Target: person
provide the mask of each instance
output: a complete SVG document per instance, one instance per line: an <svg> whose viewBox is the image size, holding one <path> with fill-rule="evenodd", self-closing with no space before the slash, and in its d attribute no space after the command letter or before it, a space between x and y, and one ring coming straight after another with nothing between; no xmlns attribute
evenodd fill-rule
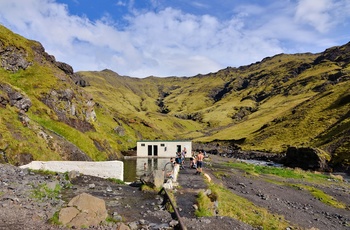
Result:
<svg viewBox="0 0 350 230"><path fill-rule="evenodd" d="M202 172L203 162L204 156L202 152L203 151L199 151L199 154L197 156L197 170L195 174L201 174Z"/></svg>
<svg viewBox="0 0 350 230"><path fill-rule="evenodd" d="M170 160L170 162L166 163L166 165L164 167L164 172L168 164L172 165L171 166L171 170L166 172L166 175L167 177L172 179L173 177L174 179L174 171L175 161L173 157L171 157Z"/></svg>
<svg viewBox="0 0 350 230"><path fill-rule="evenodd" d="M176 153L176 155L174 167L174 173L173 182L176 182L177 181L177 177L180 169L181 163L181 155L180 153Z"/></svg>
<svg viewBox="0 0 350 230"><path fill-rule="evenodd" d="M190 158L190 168L194 169L198 168L196 166L196 156L194 152L192 152L192 156Z"/></svg>
<svg viewBox="0 0 350 230"><path fill-rule="evenodd" d="M183 151L181 153L181 169L184 169L185 158L187 153L186 147L184 147Z"/></svg>
<svg viewBox="0 0 350 230"><path fill-rule="evenodd" d="M182 163L183 165L182 156L181 152L177 152L176 155L175 161L177 165L178 163L179 167L179 168L183 169L183 167Z"/></svg>
<svg viewBox="0 0 350 230"><path fill-rule="evenodd" d="M147 172L147 163L144 163L144 174L142 175L146 176Z"/></svg>

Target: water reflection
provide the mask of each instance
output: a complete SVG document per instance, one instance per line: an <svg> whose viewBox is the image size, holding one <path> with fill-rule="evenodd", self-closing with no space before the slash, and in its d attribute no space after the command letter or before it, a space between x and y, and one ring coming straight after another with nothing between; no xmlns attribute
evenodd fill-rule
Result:
<svg viewBox="0 0 350 230"><path fill-rule="evenodd" d="M170 158L142 158L133 157L129 158L126 158L123 160L124 164L124 181L127 182L131 182L137 180L144 174L148 174L152 171L157 169L159 170L163 170L165 165L170 161Z"/></svg>

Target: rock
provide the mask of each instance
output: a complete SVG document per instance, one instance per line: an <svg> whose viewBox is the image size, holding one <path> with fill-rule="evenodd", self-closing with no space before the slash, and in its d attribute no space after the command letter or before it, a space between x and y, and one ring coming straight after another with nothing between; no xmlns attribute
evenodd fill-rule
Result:
<svg viewBox="0 0 350 230"><path fill-rule="evenodd" d="M131 230L135 230L139 227L138 226L137 222L132 222L128 224Z"/></svg>
<svg viewBox="0 0 350 230"><path fill-rule="evenodd" d="M71 180L81 175L80 174L78 171L73 170L68 172L68 176L69 180Z"/></svg>
<svg viewBox="0 0 350 230"><path fill-rule="evenodd" d="M212 193L211 189L207 189L204 193L206 196L210 196Z"/></svg>
<svg viewBox="0 0 350 230"><path fill-rule="evenodd" d="M18 154L18 157L19 165L23 165L28 164L32 161L33 161L34 158L33 158L32 154L28 153L20 153L22 154Z"/></svg>
<svg viewBox="0 0 350 230"><path fill-rule="evenodd" d="M174 226L178 225L178 221L174 220L173 220L171 222L170 220L169 226L172 227L176 227Z"/></svg>
<svg viewBox="0 0 350 230"><path fill-rule="evenodd" d="M69 223L80 213L79 210L74 207L67 207L62 209L59 214L59 220L63 225L67 225Z"/></svg>
<svg viewBox="0 0 350 230"><path fill-rule="evenodd" d="M115 229L118 230L130 230L130 228L126 225L125 224L120 222L121 223L117 223L117 225Z"/></svg>
<svg viewBox="0 0 350 230"><path fill-rule="evenodd" d="M75 84L81 87L85 87L90 85L89 82L88 82L83 78L84 77L76 73L75 73L71 75L70 75L72 80L73 80Z"/></svg>
<svg viewBox="0 0 350 230"><path fill-rule="evenodd" d="M324 151L317 148L305 147L298 148L296 147L290 147L287 149L286 156L284 161L284 165L286 166L295 168L296 167L306 170L315 170L324 171L328 170L328 163L330 159L330 157L328 153Z"/></svg>
<svg viewBox="0 0 350 230"><path fill-rule="evenodd" d="M106 189L107 192L112 192L113 191L111 187L109 185Z"/></svg>
<svg viewBox="0 0 350 230"><path fill-rule="evenodd" d="M247 186L243 183L241 183L237 184L244 188Z"/></svg>
<svg viewBox="0 0 350 230"><path fill-rule="evenodd" d="M47 185L48 189L53 190L55 190L56 186L60 184L59 183L58 181L51 181L53 182L48 182Z"/></svg>
<svg viewBox="0 0 350 230"><path fill-rule="evenodd" d="M68 75L72 75L74 72L72 66L71 66L68 64L61 62L57 62L55 63L57 67L63 71Z"/></svg>
<svg viewBox="0 0 350 230"><path fill-rule="evenodd" d="M68 204L68 207L61 209L59 216L59 220L63 225L75 227L98 226L101 222L105 221L108 215L105 203L105 201L86 193L83 193L73 198Z"/></svg>
<svg viewBox="0 0 350 230"><path fill-rule="evenodd" d="M116 127L115 126L114 131L115 133L120 136L125 136L125 130L121 125Z"/></svg>
<svg viewBox="0 0 350 230"><path fill-rule="evenodd" d="M33 64L29 62L26 59L27 54L23 49L19 49L16 47L12 46L8 46L1 51L0 55L1 59L0 66L7 70L14 72L18 71L20 69L25 69Z"/></svg>

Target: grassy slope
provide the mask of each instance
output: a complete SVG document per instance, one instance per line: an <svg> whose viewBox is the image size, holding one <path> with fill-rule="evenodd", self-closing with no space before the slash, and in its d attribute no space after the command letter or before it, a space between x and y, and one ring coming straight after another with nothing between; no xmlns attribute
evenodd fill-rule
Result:
<svg viewBox="0 0 350 230"><path fill-rule="evenodd" d="M34 159L49 160L55 160L62 159L62 156L40 135L41 131L48 133L52 131L74 144L94 159L106 159L106 154L98 150L89 137L87 132L84 134L69 126L63 123L58 121L57 117L53 111L41 102L41 97L54 89L59 90L68 88L74 90L77 98L84 100L73 83L66 80L59 80L66 76L57 67L45 60L43 56L38 56L33 52L32 48L41 45L36 42L28 40L20 36L15 34L3 27L0 27L0 39L4 47L16 47L22 52L26 54L26 60L33 64L25 70L20 70L14 73L0 68L0 83L7 84L27 97L31 100L32 106L27 113L30 120L29 126L23 126L18 117L18 109L9 105L4 109L0 109L1 116L1 130L0 147L3 148L8 145L7 154L10 162L14 163L18 162L19 156L24 153L29 153L33 155ZM82 110L83 105L77 104L76 110ZM4 97L8 97L1 91Z"/></svg>
<svg viewBox="0 0 350 230"><path fill-rule="evenodd" d="M242 147L248 150L260 150L274 152L283 152L288 145L307 146L320 146L323 138L319 136L340 121L339 120L349 109L349 104L345 103L340 107L332 108L332 104L344 96L349 88L349 80L335 84L329 82L328 77L341 69L337 63L329 61L325 61L316 65L312 64L318 55L309 54L286 55L282 54L242 68L229 68L212 74L195 76L190 78L161 78L151 77L143 79L137 79L124 77L114 74L107 75L103 72L86 72L82 73L92 85L88 91L93 93L92 87L101 91L100 78L108 78L109 87L119 90L118 94L103 95L104 99L100 98L101 93L93 95L100 100L107 100L114 103L120 112L119 116L126 116L144 120L150 124L154 132L161 135L152 138L168 139L177 138L189 138L195 141L208 142L215 140L233 140L246 139ZM166 114L160 114L156 102L161 96L161 92L165 92L169 95L162 99L170 111ZM240 121L232 118L240 109L246 107L255 108L252 112L246 115ZM175 118L181 115L190 115L196 114L201 118L194 121ZM226 87L230 88L225 95L217 101L214 98L216 93ZM238 87L245 80L250 83L243 89ZM346 119L341 123L344 130L348 128ZM309 67L297 72L299 67L307 64ZM268 95L260 101L256 99L260 95ZM342 71L346 73L347 66ZM109 80L110 76L115 80ZM316 141L317 136L321 140ZM109 107L115 106L110 103Z"/></svg>
<svg viewBox="0 0 350 230"><path fill-rule="evenodd" d="M205 142L216 140L233 140L246 139L242 146L245 149L283 152L288 145L319 146L335 153L340 162L349 159L348 152L350 142L346 137L349 133L349 79L338 82L329 80L329 76L339 73L345 76L349 76L350 70L347 60L347 52L342 52L343 46L338 51L341 60L325 60L315 64L315 60L320 54L277 55L273 57L266 58L260 62L239 68L227 68L214 73L186 78L171 77L165 78L150 77L142 79L121 76L109 70L94 72L85 71L80 73L91 85L80 89L68 79L64 80L66 76L56 67L41 57L36 57L32 49L37 43L23 38L0 26L0 39L5 46L12 45L25 51L27 58L33 65L24 70L13 73L0 69L0 82L5 82L29 97L34 105L27 114L34 123L32 129L22 127L17 118L17 111L12 107L5 110L1 109L1 130L5 130L0 141L2 146L15 135L24 136L25 142L12 140L11 148L15 154L22 152L33 152L36 159L56 159L61 157L56 153L52 153L42 139L36 138L38 130L42 128L54 131L76 145L94 159L106 159L109 154L134 147L138 139L188 139ZM57 121L57 115L40 101L41 96L53 89L59 90L71 88L76 94L78 117L82 114L86 95L91 95L96 103L95 110L98 119L92 123L96 131L82 133L69 126ZM108 150L103 151L97 148L94 142ZM160 103L168 110L162 113ZM125 131L118 134L116 128Z"/></svg>

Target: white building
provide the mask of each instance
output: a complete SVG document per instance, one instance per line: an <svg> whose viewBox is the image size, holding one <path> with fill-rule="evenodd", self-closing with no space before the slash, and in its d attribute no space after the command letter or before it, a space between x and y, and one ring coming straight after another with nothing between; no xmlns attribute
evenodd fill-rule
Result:
<svg viewBox="0 0 350 230"><path fill-rule="evenodd" d="M165 157L169 158L171 157L175 157L177 152L182 152L185 148L187 152L186 157L191 157L192 149L192 142L190 141L171 141L159 140L156 140L152 141L138 141L137 144L137 157Z"/></svg>

